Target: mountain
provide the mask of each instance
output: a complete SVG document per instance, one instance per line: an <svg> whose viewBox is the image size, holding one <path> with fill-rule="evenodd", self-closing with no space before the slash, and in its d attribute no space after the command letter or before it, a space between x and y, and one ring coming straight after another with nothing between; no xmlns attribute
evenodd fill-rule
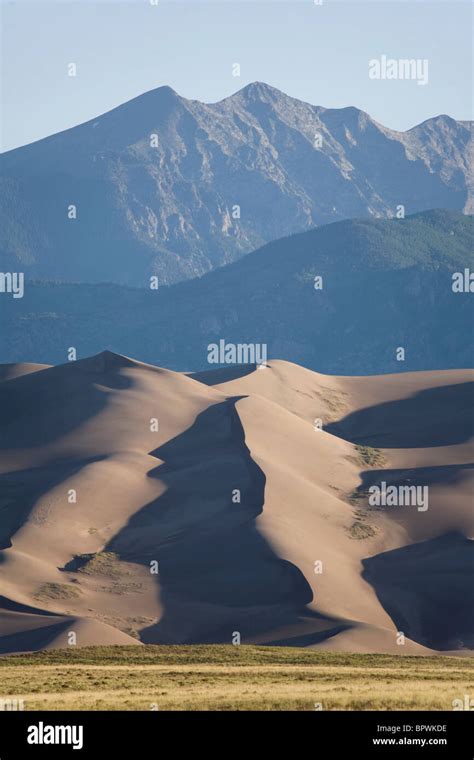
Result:
<svg viewBox="0 0 474 760"><path fill-rule="evenodd" d="M328 377L286 362L272 361L263 369L229 368L192 377L105 352L90 358L54 367L21 366L0 383L1 457L0 474L0 653L65 646L74 632L78 644L231 642L237 631L243 643L283 644L340 650L423 654L474 648L472 561L472 371L453 371L364 378ZM367 489L384 482L392 487L421 486L430 492L418 502L373 506Z"/></svg>
<svg viewBox="0 0 474 760"><path fill-rule="evenodd" d="M454 211L441 210L420 213L404 219L342 221L276 241L235 262L199 278L156 290L131 288L115 285L64 285L27 282L21 300L3 294L0 305L3 328L0 338L0 355L4 362L64 363L69 347L75 347L79 358L107 349L182 371L208 369L208 346L222 340L234 344L266 344L268 358L282 358L328 374L372 374L415 370L471 367L473 363L472 342L472 292L453 292L453 273L474 272L473 218ZM404 361L395 355L398 348L405 348Z"/></svg>
<svg viewBox="0 0 474 760"><path fill-rule="evenodd" d="M84 124L0 156L0 250L2 271L21 271L31 278L76 282L111 282L147 287L151 275L158 275L162 285L192 278L235 260L269 241L338 220L356 217L393 217L401 204L407 215L432 208L472 210L472 174L468 167L472 125L441 115L402 133L387 129L356 108L328 109L301 102L267 85L256 82L218 103L208 104L182 98L169 87L158 88Z"/></svg>

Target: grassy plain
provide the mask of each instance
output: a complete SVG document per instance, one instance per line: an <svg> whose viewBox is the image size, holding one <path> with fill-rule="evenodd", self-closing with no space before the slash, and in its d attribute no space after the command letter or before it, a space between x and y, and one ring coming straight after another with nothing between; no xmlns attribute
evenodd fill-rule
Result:
<svg viewBox="0 0 474 760"><path fill-rule="evenodd" d="M69 649L0 657L0 699L23 699L25 710L153 710L422 710L451 710L453 700L474 693L474 659L442 656L426 657L333 653L280 647L197 645L193 646L118 646Z"/></svg>

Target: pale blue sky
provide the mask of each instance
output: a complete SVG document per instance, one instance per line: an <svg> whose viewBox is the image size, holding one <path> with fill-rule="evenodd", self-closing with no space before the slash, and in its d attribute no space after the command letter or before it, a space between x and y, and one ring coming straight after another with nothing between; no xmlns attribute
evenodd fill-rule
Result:
<svg viewBox="0 0 474 760"><path fill-rule="evenodd" d="M408 0L361 2L354 0L324 0L320 7L311 0L160 0L155 8L148 0L90 0L50 2L19 0L2 0L2 93L3 151L27 143L88 120L148 90L167 84L184 96L210 102L219 100L255 80L265 81L291 95L325 107L357 106L388 127L404 130L430 117L444 112L458 119L472 119L472 45L472 6L468 0ZM385 54L395 58L429 59L429 84L421 87L414 81L375 81L368 78L368 60ZM77 63L77 78L67 77L67 63ZM241 64L241 78L232 77L232 63Z"/></svg>

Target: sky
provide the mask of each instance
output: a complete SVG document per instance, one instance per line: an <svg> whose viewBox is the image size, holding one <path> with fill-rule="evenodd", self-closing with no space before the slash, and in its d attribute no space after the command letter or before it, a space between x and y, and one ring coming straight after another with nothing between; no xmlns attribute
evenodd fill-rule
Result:
<svg viewBox="0 0 474 760"><path fill-rule="evenodd" d="M263 81L312 104L333 108L355 105L389 128L404 130L442 112L458 119L472 119L472 6L468 0L400 0L392 1L324 0L320 6L312 0L161 0L131 0L64 0L53 2L18 0L1 0L1 151L9 150L89 120L138 95L159 86L168 85L185 97L210 102L218 101L254 81ZM428 82L423 86L412 80L369 78L369 61L384 56L396 59L413 58L428 61ZM76 77L67 76L69 63L76 64ZM240 64L240 77L232 76L234 63Z"/></svg>

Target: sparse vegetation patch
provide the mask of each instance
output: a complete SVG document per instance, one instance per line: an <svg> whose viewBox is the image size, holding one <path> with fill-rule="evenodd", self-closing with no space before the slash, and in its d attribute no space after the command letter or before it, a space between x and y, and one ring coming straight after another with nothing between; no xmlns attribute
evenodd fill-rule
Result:
<svg viewBox="0 0 474 760"><path fill-rule="evenodd" d="M41 585L34 596L37 600L44 601L60 600L78 598L82 593L80 589L69 584L52 582L48 582Z"/></svg>
<svg viewBox="0 0 474 760"><path fill-rule="evenodd" d="M368 467L383 467L387 461L380 449L362 445L356 445L355 448L357 452L359 463Z"/></svg>

